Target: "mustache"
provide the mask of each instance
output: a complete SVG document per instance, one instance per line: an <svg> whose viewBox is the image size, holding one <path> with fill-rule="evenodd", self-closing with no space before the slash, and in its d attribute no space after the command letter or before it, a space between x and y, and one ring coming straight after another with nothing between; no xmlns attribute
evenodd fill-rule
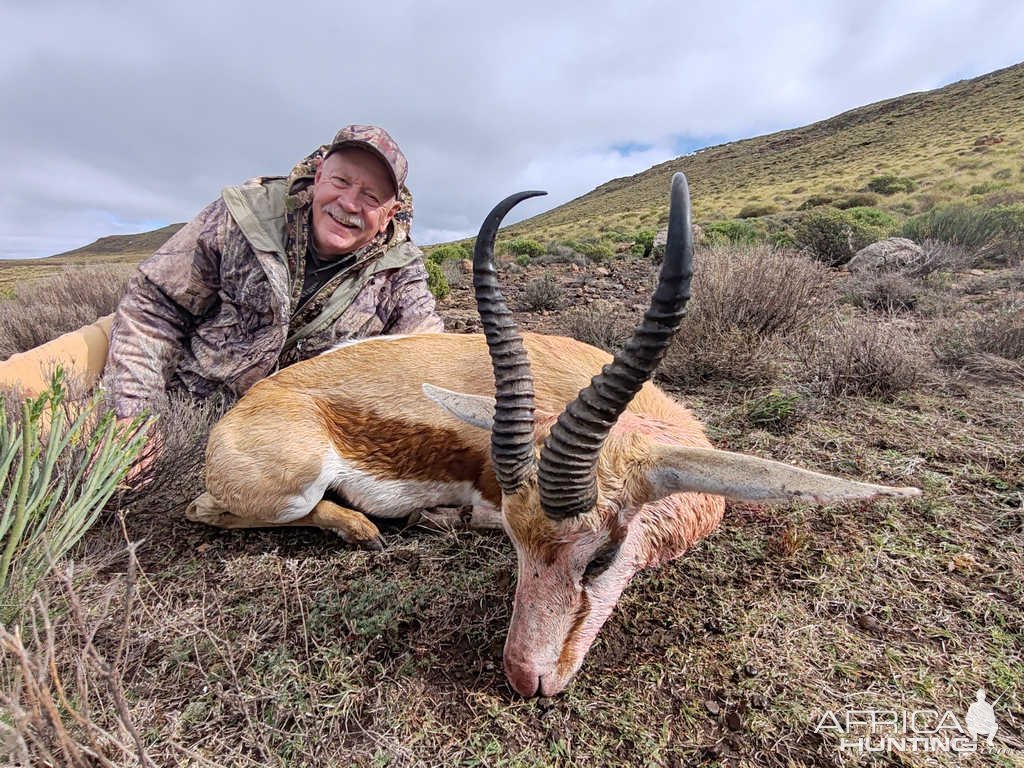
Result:
<svg viewBox="0 0 1024 768"><path fill-rule="evenodd" d="M356 227L360 229L365 229L365 222L362 216L354 214L347 213L335 205L329 204L324 206L322 210L332 218L342 224L347 226Z"/></svg>

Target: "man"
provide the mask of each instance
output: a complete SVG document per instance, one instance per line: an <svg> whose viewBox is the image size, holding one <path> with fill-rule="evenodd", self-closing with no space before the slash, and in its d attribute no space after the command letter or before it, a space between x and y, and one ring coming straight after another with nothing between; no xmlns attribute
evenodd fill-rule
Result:
<svg viewBox="0 0 1024 768"><path fill-rule="evenodd" d="M427 286L422 254L409 240L413 201L405 185L408 161L383 128L350 124L337 133L332 143L315 151L296 166L288 177L259 177L225 191L139 267L115 313L103 381L118 416L125 420L147 410L160 411L171 390L181 390L202 398L222 388L237 396L279 367L320 354L346 338L444 330Z"/></svg>

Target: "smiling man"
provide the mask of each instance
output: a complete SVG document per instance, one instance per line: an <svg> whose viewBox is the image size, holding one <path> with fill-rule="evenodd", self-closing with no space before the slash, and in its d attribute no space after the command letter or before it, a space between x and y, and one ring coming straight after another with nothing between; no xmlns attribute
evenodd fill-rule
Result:
<svg viewBox="0 0 1024 768"><path fill-rule="evenodd" d="M140 266L115 314L103 380L119 417L131 417L147 409L160 411L169 391L179 389L201 398L223 388L237 396L279 367L319 354L347 338L444 330L427 285L422 253L408 240L414 206L406 184L407 160L391 137L378 126L349 125L294 167L289 177L259 177L227 190Z"/></svg>

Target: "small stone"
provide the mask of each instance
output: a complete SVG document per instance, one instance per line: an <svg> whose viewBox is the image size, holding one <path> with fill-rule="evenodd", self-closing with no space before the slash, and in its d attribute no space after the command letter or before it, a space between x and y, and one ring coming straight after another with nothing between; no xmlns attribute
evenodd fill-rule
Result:
<svg viewBox="0 0 1024 768"><path fill-rule="evenodd" d="M866 631L874 633L879 633L883 632L883 627L873 616L867 613L857 614L856 620L859 626Z"/></svg>
<svg viewBox="0 0 1024 768"><path fill-rule="evenodd" d="M705 621L704 624L704 628L710 633L718 635L724 634L724 629L720 621L713 618Z"/></svg>
<svg viewBox="0 0 1024 768"><path fill-rule="evenodd" d="M743 670L744 675L748 677L756 677L759 671L755 665L749 662L744 665Z"/></svg>
<svg viewBox="0 0 1024 768"><path fill-rule="evenodd" d="M759 710L763 710L767 708L768 701L765 696L755 693L750 696L749 703L751 708Z"/></svg>
<svg viewBox="0 0 1024 768"><path fill-rule="evenodd" d="M554 708L554 700L550 697L541 697L537 699L537 707L543 712L547 712Z"/></svg>
<svg viewBox="0 0 1024 768"><path fill-rule="evenodd" d="M742 720L738 712L732 711L727 714L725 719L726 725L731 731L738 731L742 730Z"/></svg>
<svg viewBox="0 0 1024 768"><path fill-rule="evenodd" d="M713 699L709 699L704 702L705 709L707 710L708 714L713 717L717 717L721 712L721 707L719 703Z"/></svg>

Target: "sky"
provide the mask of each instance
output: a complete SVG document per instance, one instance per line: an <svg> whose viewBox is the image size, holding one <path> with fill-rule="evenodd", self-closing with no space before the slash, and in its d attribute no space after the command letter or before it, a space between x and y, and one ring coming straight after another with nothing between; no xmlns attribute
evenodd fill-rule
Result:
<svg viewBox="0 0 1024 768"><path fill-rule="evenodd" d="M145 231L191 218L226 187L257 175L286 175L291 166L350 122L385 126L407 155L415 204L414 240L423 245L470 236L494 203L516 190L536 188L550 192L515 209L521 219L566 202L613 178L625 176L698 148L811 123L864 104L973 77L1024 60L1024 4L1016 0L904 2L749 2L672 0L616 2L351 2L188 0L160 3L89 0L1 0L0 25L0 258L40 257L81 246L101 236Z"/></svg>

